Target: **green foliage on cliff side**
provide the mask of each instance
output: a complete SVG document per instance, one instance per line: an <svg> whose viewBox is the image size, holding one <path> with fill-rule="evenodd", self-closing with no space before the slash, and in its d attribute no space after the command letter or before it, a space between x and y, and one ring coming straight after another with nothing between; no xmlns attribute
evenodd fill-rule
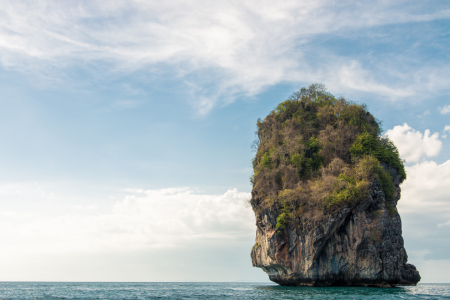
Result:
<svg viewBox="0 0 450 300"><path fill-rule="evenodd" d="M365 155L372 155L381 161L396 168L400 176L402 181L406 178L406 174L402 160L400 159L398 151L394 144L389 139L385 138L375 137L367 132L362 132L364 133L359 134L350 149L351 156L356 158Z"/></svg>
<svg viewBox="0 0 450 300"><path fill-rule="evenodd" d="M367 110L365 106L348 101L343 98L336 98L327 91L323 85L313 84L308 88L304 88L279 105L263 120L258 120L257 125L256 155L253 161L254 173L251 179L253 185L254 197L261 200L260 204L278 209L277 230L282 230L289 222L294 221L306 210L312 207L328 210L336 209L342 206L365 198L370 184L374 178L378 179L388 201L393 201L395 190L392 176L379 164L381 162L394 168L398 173L400 183L407 177L397 149L391 141L381 136L379 124Z"/></svg>

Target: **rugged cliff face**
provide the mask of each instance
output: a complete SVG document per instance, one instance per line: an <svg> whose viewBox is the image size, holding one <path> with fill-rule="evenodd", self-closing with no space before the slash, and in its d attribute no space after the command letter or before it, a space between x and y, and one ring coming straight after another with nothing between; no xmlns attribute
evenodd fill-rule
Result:
<svg viewBox="0 0 450 300"><path fill-rule="evenodd" d="M341 285L376 286L414 285L421 279L414 265L407 264L407 256L402 236L401 220L396 208L400 195L400 184L405 177L404 170L399 164L398 151L390 146L396 158L387 163L375 157L384 157L381 150L369 151L376 145L360 147L359 159L354 153L355 145L367 131L353 127L354 136L340 137L347 140L348 145L340 147L342 154L332 151L327 155L324 151L331 140L323 137L315 147L316 158L311 153L314 146L307 142L324 132L331 125L314 123L317 129L307 136L301 126L309 126L301 119L291 136L283 136L283 129L291 125L282 125L293 118L279 118L281 126L262 132L265 123L270 116L259 124L259 134L266 136L259 141L259 149L254 162L255 174L253 178L252 207L255 212L257 225L256 242L251 252L253 266L263 268L271 280L281 285L299 285L318 286ZM323 103L317 99L317 92L312 100L314 104L308 111L320 115L324 106L334 107L334 101ZM313 86L289 101L306 102L311 100L311 89L317 90L317 86ZM301 136L297 143L307 145L286 151L287 140ZM300 162L296 168L292 158L297 154L301 156ZM275 138L269 132L276 133L275 144L270 144L268 136ZM291 164L294 171L290 177L286 175ZM373 120L366 111L359 116ZM330 114L338 117L343 113L341 107L339 112ZM335 121L334 128L346 125ZM345 109L355 105L345 102ZM325 98L332 96L319 90ZM316 165L307 162L316 159ZM277 110L271 115L277 117Z"/></svg>

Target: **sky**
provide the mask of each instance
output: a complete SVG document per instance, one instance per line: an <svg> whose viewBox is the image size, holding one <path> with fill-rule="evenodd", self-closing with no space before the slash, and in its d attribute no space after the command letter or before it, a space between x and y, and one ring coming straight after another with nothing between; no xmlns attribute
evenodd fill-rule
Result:
<svg viewBox="0 0 450 300"><path fill-rule="evenodd" d="M267 274L251 265L250 252L255 240L255 217L249 205L252 150L257 118L262 118L294 92L313 83L323 83L333 95L367 105L370 112L381 121L384 133L394 141L406 163L407 179L403 184L398 209L403 221L403 235L410 262L419 269L423 282L450 283L450 92L450 3L446 1L313 1L195 0L154 1L132 0L46 1L0 0L0 195L0 281L268 281Z"/></svg>

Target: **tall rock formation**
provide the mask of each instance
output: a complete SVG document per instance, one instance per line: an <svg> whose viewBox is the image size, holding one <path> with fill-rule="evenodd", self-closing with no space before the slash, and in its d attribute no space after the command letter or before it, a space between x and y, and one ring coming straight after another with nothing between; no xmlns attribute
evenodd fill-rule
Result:
<svg viewBox="0 0 450 300"><path fill-rule="evenodd" d="M394 145L388 139L380 137L379 126L364 106L354 104L342 99L336 99L320 85L312 85L307 89L303 89L281 104L262 121L258 121L258 151L254 160L253 190L251 204L256 216L256 242L251 252L253 266L263 268L271 280L281 285L292 285L324 286L337 285L377 286L415 285L420 279L419 273L413 265L407 263L407 256L402 236L401 220L396 208L400 195L400 184L406 177L403 164Z"/></svg>

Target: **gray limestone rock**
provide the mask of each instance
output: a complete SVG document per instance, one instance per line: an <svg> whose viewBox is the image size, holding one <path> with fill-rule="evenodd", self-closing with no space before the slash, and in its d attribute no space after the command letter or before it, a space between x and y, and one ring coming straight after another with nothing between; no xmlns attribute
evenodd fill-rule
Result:
<svg viewBox="0 0 450 300"><path fill-rule="evenodd" d="M325 286L342 285L387 287L399 285L415 285L420 279L419 273L413 265L407 263L407 257L402 236L401 220L396 208L397 202L400 198L399 177L394 168L384 165L382 166L392 174L396 191L395 203L386 204L386 199L380 184L376 179L371 183L368 197L364 200L350 206L346 206L336 211L328 212L317 210L302 214L300 221L290 225L277 233L276 226L276 213L270 209L261 209L257 195L253 192L252 206L255 212L257 229L256 234L256 242L251 252L253 266L261 268L268 274L271 280L281 285L296 286Z"/></svg>

